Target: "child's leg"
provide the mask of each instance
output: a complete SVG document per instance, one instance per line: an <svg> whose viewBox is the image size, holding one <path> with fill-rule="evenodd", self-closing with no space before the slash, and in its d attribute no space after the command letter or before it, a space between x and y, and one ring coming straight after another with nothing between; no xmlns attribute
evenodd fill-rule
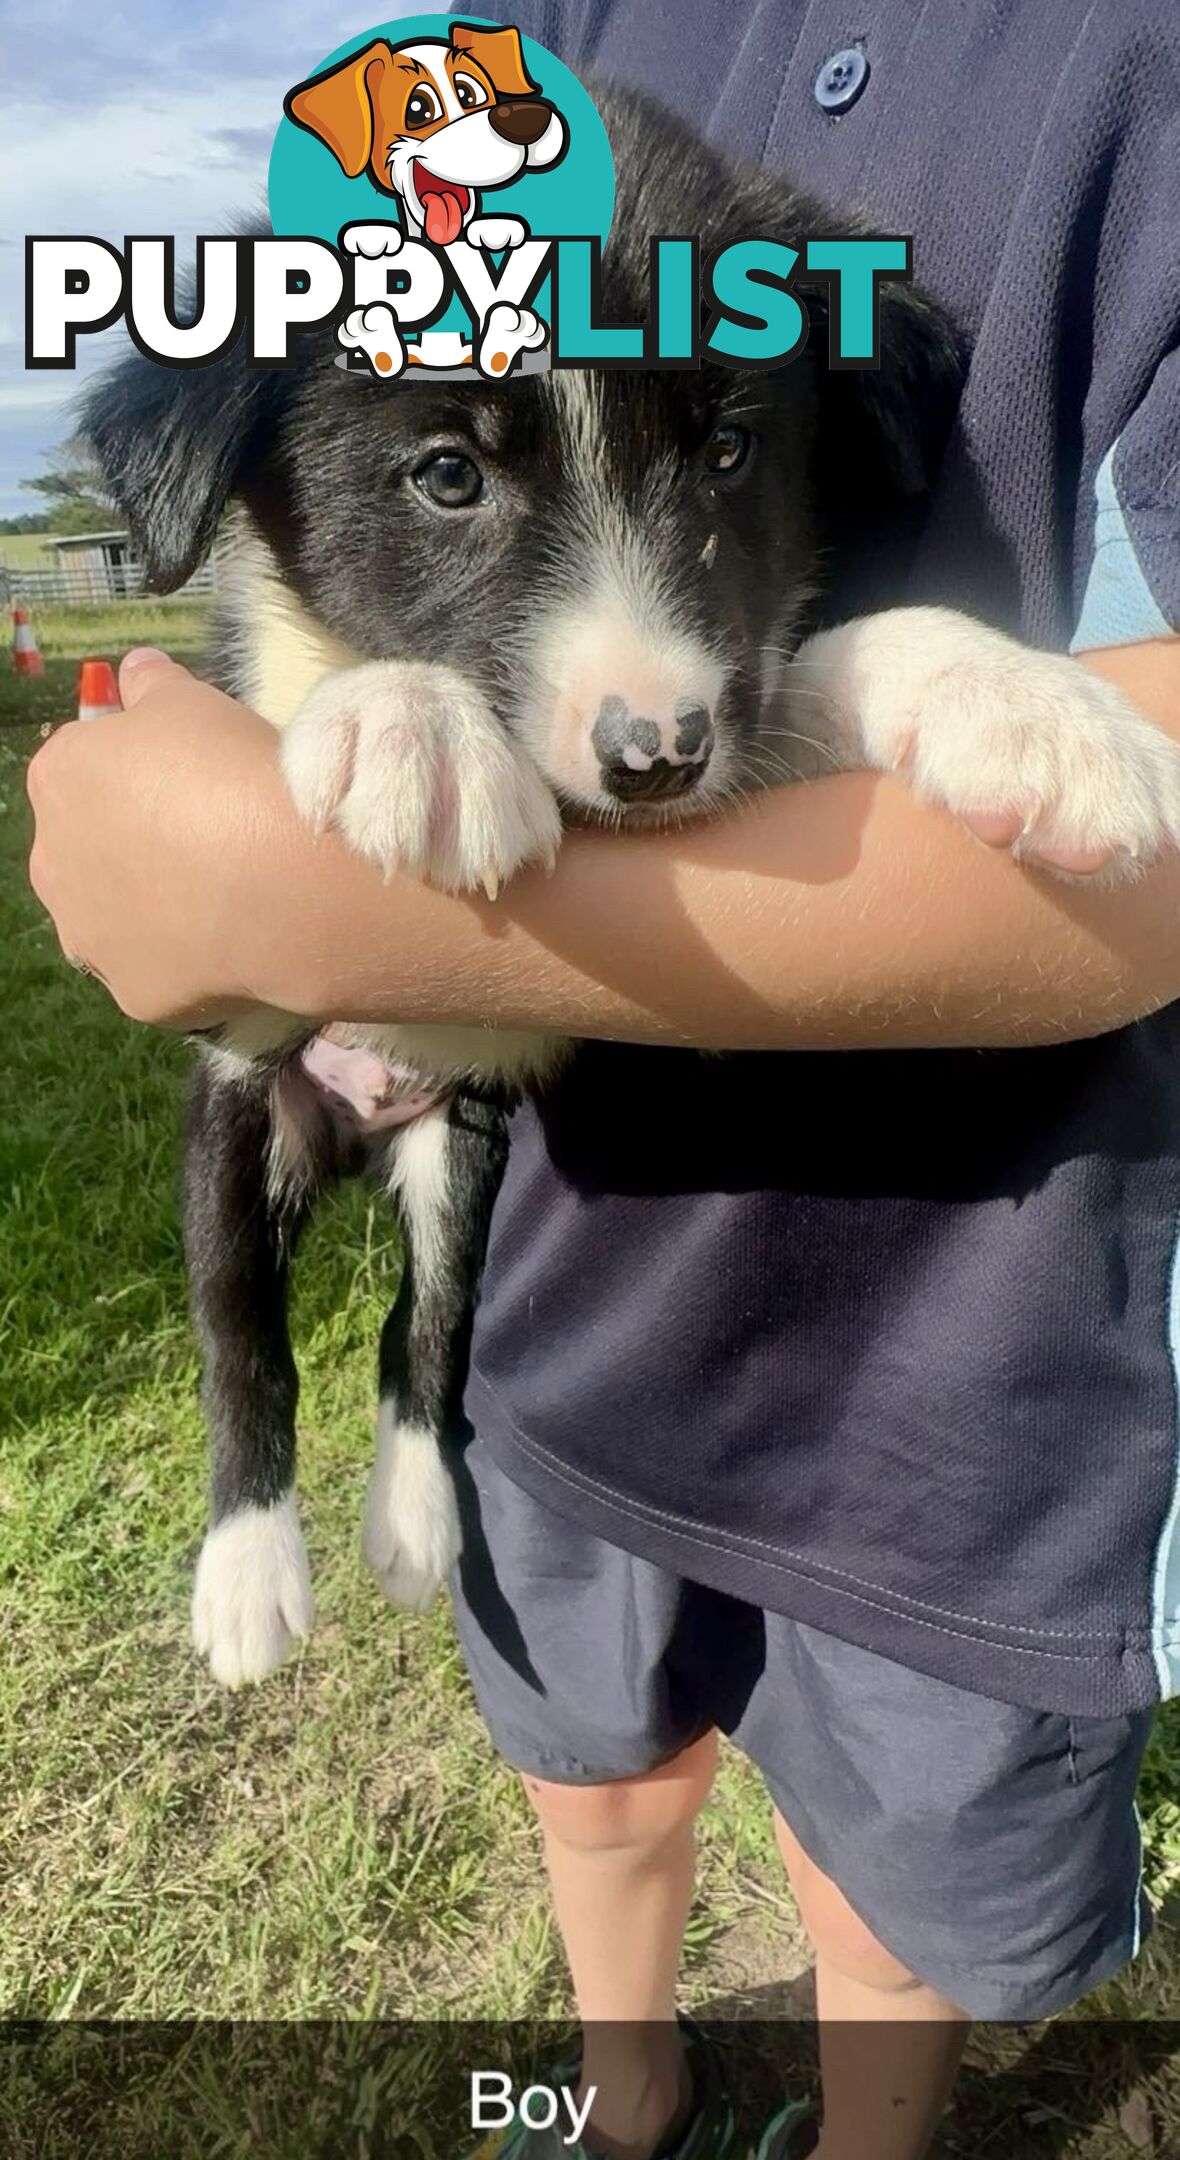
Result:
<svg viewBox="0 0 1180 2160"><path fill-rule="evenodd" d="M775 1835L814 1951L823 2099L823 2129L814 2160L923 2160L954 2083L969 2027L966 2017L943 1997L914 1979L859 1918L835 1884L810 1860L776 1810Z"/></svg>
<svg viewBox="0 0 1180 2160"><path fill-rule="evenodd" d="M919 2160L927 2151L965 2041L968 2017L1023 2022L1055 2015L1111 1976L1135 1953L1146 1918L1140 1891L1140 1839L1134 1811L1136 1780L1150 1721L1144 1712L1097 1718L1026 1708L972 1693L794 1621L765 1613L765 1666L731 1730L764 1774L781 1817L778 1840L816 1953L823 2078L821 2160Z"/></svg>
<svg viewBox="0 0 1180 2160"><path fill-rule="evenodd" d="M716 1741L711 1733L650 1773L599 1785L561 1785L526 1776L525 1787L542 1824L551 1890L584 2029L581 2090L597 2085L600 2093L590 2117L598 2144L619 2155L647 2155L663 2140L690 2103L687 2073L675 2018L675 1987L694 1877L694 1822L713 1781Z"/></svg>
<svg viewBox="0 0 1180 2160"><path fill-rule="evenodd" d="M508 1480L476 1439L460 1470L465 1549L452 1586L456 1622L478 1703L495 1746L519 1771L542 1826L554 1902L584 2026L582 2084L599 2088L591 2120L596 2145L623 2160L642 2160L676 2131L698 2097L675 2018L675 1984L693 1881L695 1819L712 1783L716 1749L712 1716L686 1678L693 1640L707 1641L719 1665L733 1667L747 1654L754 1669L761 1651L761 1615L746 1609L737 1622L720 1601L555 1515Z"/></svg>

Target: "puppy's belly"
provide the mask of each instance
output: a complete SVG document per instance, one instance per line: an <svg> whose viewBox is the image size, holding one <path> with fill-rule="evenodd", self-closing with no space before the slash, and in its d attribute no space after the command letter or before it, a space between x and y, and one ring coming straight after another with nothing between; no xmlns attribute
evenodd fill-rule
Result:
<svg viewBox="0 0 1180 2160"><path fill-rule="evenodd" d="M514 1087L544 1080L552 1074L568 1052L568 1044L561 1038L517 1031L474 1028L452 1028L415 1025L380 1026L369 1023L337 1023L330 1029L333 1042L377 1056L401 1079L441 1093L466 1080Z"/></svg>
<svg viewBox="0 0 1180 2160"><path fill-rule="evenodd" d="M267 1164L267 1186L273 1199L299 1192L313 1173L317 1145L326 1115L343 1147L378 1145L394 1131L440 1109L465 1081L519 1088L553 1073L569 1047L557 1039L469 1030L371 1027L341 1025L317 1035L275 1072L270 1084L271 1133Z"/></svg>

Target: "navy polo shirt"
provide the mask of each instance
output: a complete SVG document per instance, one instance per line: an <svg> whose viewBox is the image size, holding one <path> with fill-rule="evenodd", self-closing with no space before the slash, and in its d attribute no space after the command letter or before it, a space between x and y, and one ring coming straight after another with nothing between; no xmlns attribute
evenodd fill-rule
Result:
<svg viewBox="0 0 1180 2160"><path fill-rule="evenodd" d="M1096 1042L1025 1051L744 1055L710 1060L675 1050L589 1044L542 1103L519 1112L492 1233L467 1395L472 1421L509 1475L563 1514L648 1559L980 1693L1044 1709L1103 1715L1152 1702L1180 1681L1180 1241L1180 1007ZM931 502L906 597L957 604L1046 647L1080 649L1165 635L1180 626L1180 26L1173 0L983 0L949 8L847 0L562 0L510 8L496 10L581 69L635 83L678 109L721 146L782 168L808 189L914 237L916 272L967 329L971 360L956 426Z"/></svg>

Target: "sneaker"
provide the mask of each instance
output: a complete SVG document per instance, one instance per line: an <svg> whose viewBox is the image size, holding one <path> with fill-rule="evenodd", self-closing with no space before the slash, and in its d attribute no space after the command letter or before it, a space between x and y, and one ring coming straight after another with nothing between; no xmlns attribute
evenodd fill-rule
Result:
<svg viewBox="0 0 1180 2160"><path fill-rule="evenodd" d="M785 2106L767 2125L753 2155L753 2160L805 2160L813 2152L819 2138L819 2122L816 2108L809 2102L796 2102Z"/></svg>
<svg viewBox="0 0 1180 2160"><path fill-rule="evenodd" d="M740 2160L734 2112L713 2049L689 2019L680 2020L693 2084L694 2113L675 2144L658 2147L658 2160ZM469 2156L469 2160L600 2160L580 2141L572 2146L566 2143L560 2121L547 2131L518 2123L489 2135ZM575 2063L558 2066L546 2081L571 2090L576 2084L580 2065Z"/></svg>

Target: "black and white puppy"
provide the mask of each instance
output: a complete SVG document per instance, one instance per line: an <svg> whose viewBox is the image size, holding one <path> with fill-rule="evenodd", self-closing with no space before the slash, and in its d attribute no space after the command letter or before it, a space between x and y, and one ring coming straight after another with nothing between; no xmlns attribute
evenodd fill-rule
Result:
<svg viewBox="0 0 1180 2160"><path fill-rule="evenodd" d="M128 513L155 588L177 588L207 554L229 508L232 539L211 673L283 731L282 765L298 808L376 862L454 889L499 888L526 864L552 860L569 819L621 826L706 814L748 790L832 767L906 768L921 794L979 822L1016 810L1063 869L1111 851L1143 859L1180 834L1180 755L1112 692L1067 660L1028 651L958 615L935 609L893 610L829 628L851 609L858 566L899 558L939 455L959 385L954 343L938 311L909 286L885 288L880 372L829 372L823 294L810 295L810 345L783 373L555 371L495 385L414 379L391 387L335 367L331 337L307 341L290 370L251 371L238 354L208 371L167 371L132 357L91 397L86 424L109 486ZM414 1608L430 1599L458 1554L458 1517L445 1455L458 1436L470 1314L503 1153L505 1100L553 1072L565 1046L541 1035L341 1025L316 1040L270 1015L201 1053L190 1104L184 1182L187 1251L212 1445L212 1520L197 1572L194 1637L222 1681L260 1678L311 1623L312 1595L293 1491L297 1379L285 1319L287 1268L298 1235L327 1180L364 1170L391 1194L404 1228L405 1271L381 1340L377 1459L365 1512L364 1551L391 1597ZM610 318L643 319L650 232L699 232L704 253L754 233L799 240L848 224L773 177L731 166L645 101L606 91L599 98L617 158L619 193L603 291Z"/></svg>

